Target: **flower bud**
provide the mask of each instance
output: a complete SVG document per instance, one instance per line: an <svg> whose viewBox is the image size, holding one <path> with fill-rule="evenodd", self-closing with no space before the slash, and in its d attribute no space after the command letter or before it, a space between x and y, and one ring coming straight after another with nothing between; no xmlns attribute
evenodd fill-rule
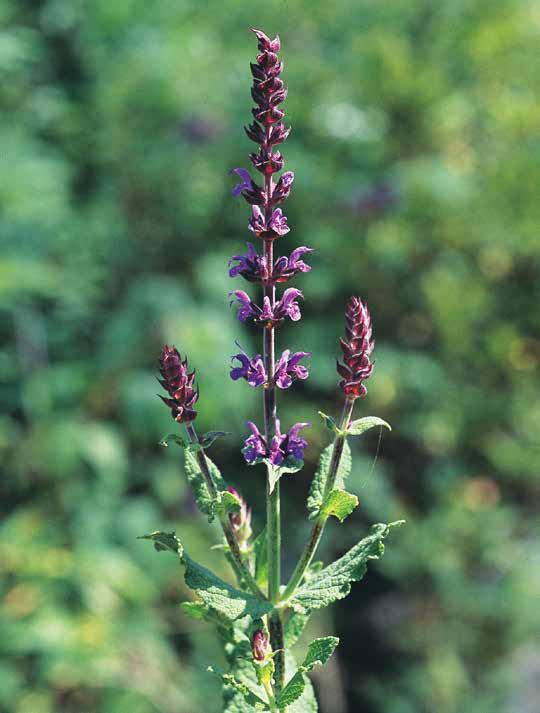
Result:
<svg viewBox="0 0 540 713"><path fill-rule="evenodd" d="M252 638L252 651L254 659L261 662L265 660L272 652L271 646L268 638L264 631L259 629L254 634Z"/></svg>

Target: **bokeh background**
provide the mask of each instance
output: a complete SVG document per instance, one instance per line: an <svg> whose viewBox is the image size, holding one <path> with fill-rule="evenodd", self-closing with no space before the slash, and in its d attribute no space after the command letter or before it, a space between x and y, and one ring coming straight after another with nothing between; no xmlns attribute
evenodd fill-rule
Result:
<svg viewBox="0 0 540 713"><path fill-rule="evenodd" d="M227 377L235 340L254 352L256 333L240 325L228 305L228 291L246 286L227 277L226 260L245 246L248 208L231 194L230 167L246 165L250 144L241 129L251 112L249 62L256 50L250 24L281 35L290 95L285 106L293 132L283 152L297 179L286 211L293 229L280 246L312 245L314 270L296 283L306 292L303 321L280 331L280 345L313 352L311 379L280 397L284 424L311 420L306 469L284 482L285 569L290 572L306 531L305 497L319 450L329 440L316 410L334 413L340 408L334 366L345 298L355 292L368 300L375 322L377 366L360 414L377 414L393 424L393 433L357 438L351 487L362 505L344 526L329 526L322 553L326 561L361 539L370 523L404 517L408 524L392 536L386 554L347 600L312 620L310 635L336 633L342 638L338 654L314 679L324 713L537 713L540 694L538 499L540 396L537 379L540 357L539 6L535 1L503 0L389 0L293 0L258 3L210 0L0 0L0 231L1 372L0 711L10 713L218 713L220 688L204 668L222 661L211 628L185 619L177 603L191 596L173 559L134 538L159 528L176 529L190 550L226 577L231 575L213 550L219 532L197 515L183 478L179 449L157 445L175 426L156 396L156 361L162 342L176 343L197 367L201 390L199 427L234 432L211 450L227 477L251 501L257 529L264 515L262 470L244 466L239 450L247 418L260 418L258 394Z"/></svg>

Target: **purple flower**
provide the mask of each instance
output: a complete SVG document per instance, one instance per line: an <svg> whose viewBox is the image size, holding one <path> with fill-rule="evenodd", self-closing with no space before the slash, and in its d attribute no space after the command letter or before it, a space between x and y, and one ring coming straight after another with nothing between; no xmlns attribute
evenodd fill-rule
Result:
<svg viewBox="0 0 540 713"><path fill-rule="evenodd" d="M258 40L258 47L260 51L269 51L275 53L279 52L280 48L280 40L278 35L272 40L262 31L252 27L251 30L256 36Z"/></svg>
<svg viewBox="0 0 540 713"><path fill-rule="evenodd" d="M290 350L285 350L276 364L274 374L274 383L281 389L285 389L290 387L294 379L299 379L304 380L308 378L309 373L307 368L299 364L300 360L312 354L305 352L296 352L291 356Z"/></svg>
<svg viewBox="0 0 540 713"><path fill-rule="evenodd" d="M288 288L284 293L281 299L272 304L268 296L264 296L262 309L252 301L245 291L238 290L231 293L236 299L239 306L238 315L238 319L243 322L253 318L253 322L274 325L280 322L287 317L294 321L298 321L301 317L300 309L297 303L298 298L302 297L301 291L293 288Z"/></svg>
<svg viewBox="0 0 540 713"><path fill-rule="evenodd" d="M287 222L287 218L282 214L282 210L278 208L279 209L274 210L268 225L268 228L274 232L277 236L282 236L289 232L290 228L288 226Z"/></svg>
<svg viewBox="0 0 540 713"><path fill-rule="evenodd" d="M287 439L285 448L286 452L286 456L291 456L296 460L302 461L304 457L304 451L307 445L307 441L303 438L299 438L298 434L300 430L310 425L309 423L296 423L289 431L287 435Z"/></svg>
<svg viewBox="0 0 540 713"><path fill-rule="evenodd" d="M297 303L297 299L304 296L300 290L293 288L288 288L283 294L282 298L274 305L273 319L278 320L283 319L287 316L293 321L298 321L301 317L300 309Z"/></svg>
<svg viewBox="0 0 540 713"><path fill-rule="evenodd" d="M289 196L294 178L294 173L291 171L286 171L281 176L276 184L272 193L271 204L275 205L285 200Z"/></svg>
<svg viewBox="0 0 540 713"><path fill-rule="evenodd" d="M183 361L178 351L174 346L164 345L161 352L160 363L160 373L163 378L157 380L168 393L170 398L160 395L161 400L171 409L171 416L179 423L188 423L194 420L197 415L194 405L198 399L198 390L194 389L195 372L188 373L187 357Z"/></svg>
<svg viewBox="0 0 540 713"><path fill-rule="evenodd" d="M241 366L232 368L230 374L231 379L236 380L243 378L247 381L250 386L254 387L258 387L266 383L267 376L261 356L260 354L250 360L248 356L244 353L238 353L231 358L240 361Z"/></svg>
<svg viewBox="0 0 540 713"><path fill-rule="evenodd" d="M251 435L245 440L244 447L242 450L245 459L248 464L253 464L266 456L266 441L260 433L256 425L252 422L247 422L247 425L251 432Z"/></svg>
<svg viewBox="0 0 540 713"><path fill-rule="evenodd" d="M261 311L259 307L253 303L245 291L237 290L232 293L235 297L239 305L239 309L237 315L240 321L244 322L251 318L255 319L259 316Z"/></svg>
<svg viewBox="0 0 540 713"><path fill-rule="evenodd" d="M267 262L265 257L257 253L252 243L247 242L248 252L244 255L234 255L229 262L229 276L233 277L240 275L250 282L265 282L269 280L270 276L270 272L267 267ZM238 261L237 265L231 267L232 261Z"/></svg>
<svg viewBox="0 0 540 713"><path fill-rule="evenodd" d="M265 439L253 422L247 422L252 434L246 440L242 452L247 463L252 465L266 459L273 465L279 467L288 460L302 461L307 441L298 437L299 431L310 424L306 423L297 423L285 434L280 433L280 421L276 420L276 433L273 437L269 449Z"/></svg>
<svg viewBox="0 0 540 713"><path fill-rule="evenodd" d="M232 193L235 196L242 195L249 204L256 205L262 205L265 201L265 194L262 188L253 181L248 171L243 168L235 168L230 171L230 173L236 173L242 180L233 188Z"/></svg>

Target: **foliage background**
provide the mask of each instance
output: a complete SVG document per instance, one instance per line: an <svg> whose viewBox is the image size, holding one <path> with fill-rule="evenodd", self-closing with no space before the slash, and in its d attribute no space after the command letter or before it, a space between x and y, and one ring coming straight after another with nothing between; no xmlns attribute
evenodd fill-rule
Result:
<svg viewBox="0 0 540 713"><path fill-rule="evenodd" d="M228 379L228 357L237 338L248 349L258 348L228 308L226 260L244 246L248 208L230 197L229 168L245 164L249 144L242 130L250 111L248 60L255 54L251 23L282 35L290 95L285 108L294 130L284 152L297 181L286 210L293 228L282 249L304 243L316 247L313 272L300 280L306 296L303 322L281 332L281 344L313 351L311 380L281 397L286 422L312 420L307 468L285 484L285 568L290 571L306 530L304 500L317 454L328 438L315 413L339 408L333 361L345 297L356 292L368 300L376 323L377 367L361 411L385 417L395 428L379 445L376 433L357 444L352 482L362 506L343 528L332 527L322 552L327 560L360 539L369 523L405 517L408 525L393 536L385 557L344 603L313 621L311 634L338 633L342 641L337 659L315 678L323 713L534 713L540 692L537 513L540 421L538 299L540 280L539 5L531 0L428 1L294 0L259 3L180 0L0 0L0 206L1 393L0 444L2 459L0 546L0 710L10 713L187 713L220 711L218 686L204 671L208 663L219 663L213 631L185 619L177 603L188 596L174 562L134 537L162 526L176 528L190 549L229 576L215 552L206 552L218 533L197 516L181 475L178 451L156 445L174 426L155 395L156 359L161 342L173 342L188 353L200 376L200 427L233 430L234 437L213 447L213 455L253 505L257 524L263 516L263 473L243 466L239 451L245 420L259 412L256 394Z"/></svg>

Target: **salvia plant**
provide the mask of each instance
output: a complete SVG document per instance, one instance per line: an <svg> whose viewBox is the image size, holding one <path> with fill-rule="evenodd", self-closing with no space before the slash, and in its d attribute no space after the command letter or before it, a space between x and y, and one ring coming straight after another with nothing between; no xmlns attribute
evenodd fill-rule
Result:
<svg viewBox="0 0 540 713"><path fill-rule="evenodd" d="M157 551L170 550L181 559L186 585L195 593L194 601L182 603L186 615L215 624L223 641L228 670L208 669L222 678L225 712L264 710L294 713L318 710L307 672L329 660L339 639L330 635L310 642L304 660L298 665L289 650L300 636L312 612L347 596L353 583L363 578L369 559L376 559L383 553L383 541L396 523L374 525L370 534L327 567L313 560L329 517L343 522L358 505L358 498L344 488L352 464L348 439L377 426L390 426L377 417L353 418L355 403L367 394L366 383L374 370L371 318L365 301L352 296L345 308L345 335L340 341L342 359L336 363L343 403L341 415L336 419L320 413L334 440L322 451L306 502L311 527L307 543L287 584L282 584L281 567L280 493L282 476L299 471L303 466L306 422L284 427L277 411L277 391L290 388L296 380L308 379L307 352L284 351L276 358L275 333L285 320L299 321L302 293L294 287L278 288L311 268L305 261L313 250L299 246L288 256L274 256L274 244L290 232L281 206L290 194L295 174L284 170L284 158L278 148L289 136L281 106L288 93L281 78L283 64L279 57L280 42L255 29L259 52L251 65L253 120L244 130L257 147L249 156L253 168L261 175L257 182L245 168L234 168L240 182L232 190L252 207L248 225L257 243L247 242L248 251L229 260L229 275L261 286L261 295L253 299L241 289L230 292L231 304L237 305L239 321L258 324L262 334L262 353L252 356L242 351L233 356L230 377L262 391L263 422L247 421L248 432L242 451L246 463L266 470L266 527L254 537L251 525L251 510L237 490L227 485L217 466L207 456L208 447L224 432L214 431L199 435L196 429L198 390L187 360L174 346L163 346L160 358L160 383L167 395L160 395L174 419L186 432L168 436L163 443L175 442L183 448L186 475L199 508L210 521L218 519L225 537L221 546L237 580L233 586L190 557L175 533L155 532L142 537L153 541Z"/></svg>

